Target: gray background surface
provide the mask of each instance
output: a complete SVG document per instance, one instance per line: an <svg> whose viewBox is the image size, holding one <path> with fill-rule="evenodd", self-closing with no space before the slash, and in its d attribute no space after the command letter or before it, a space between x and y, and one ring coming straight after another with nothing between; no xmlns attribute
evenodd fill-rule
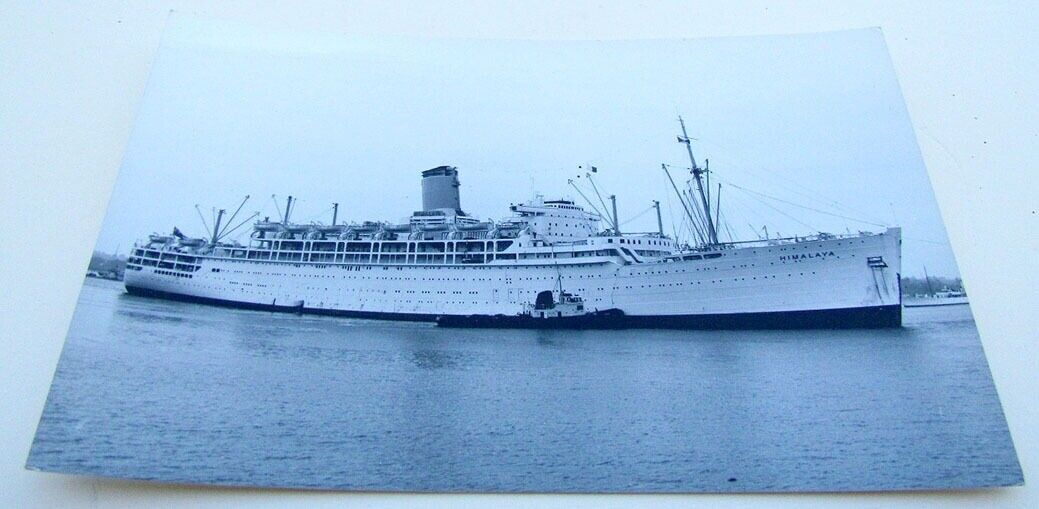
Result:
<svg viewBox="0 0 1039 509"><path fill-rule="evenodd" d="M0 506L229 506L384 506L417 504L451 506L713 506L869 506L899 504L910 506L1035 505L1039 492L1033 487L955 494L898 494L819 496L641 496L577 497L433 496L315 493L171 487L26 472L22 468L75 302L89 254L99 228L169 10L283 29L382 35L570 39L688 37L790 33L882 26L964 279L971 292L974 311L1027 479L1039 457L1036 435L1036 348L1039 275L1034 258L1039 251L1036 208L1037 76L1035 9L1024 5L963 6L843 3L836 8L804 2L792 7L760 2L732 6L668 3L632 5L575 2L562 9L547 2L524 2L488 7L473 2L447 5L314 2L279 8L230 3L215 7L197 1L110 5L6 5L0 8L0 184L5 193L0 248L0 393L4 402L0 418Z"/></svg>

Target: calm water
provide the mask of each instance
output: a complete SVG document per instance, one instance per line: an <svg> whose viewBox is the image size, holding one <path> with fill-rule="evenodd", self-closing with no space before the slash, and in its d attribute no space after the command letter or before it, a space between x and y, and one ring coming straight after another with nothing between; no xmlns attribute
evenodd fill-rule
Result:
<svg viewBox="0 0 1039 509"><path fill-rule="evenodd" d="M968 306L906 310L906 328L879 331L711 332L679 331L600 331L590 332L443 330L430 325L249 312L125 296L119 283L87 279L28 462L30 467L52 471L194 483L421 491L703 491L848 490L988 486L1021 483L1022 476Z"/></svg>

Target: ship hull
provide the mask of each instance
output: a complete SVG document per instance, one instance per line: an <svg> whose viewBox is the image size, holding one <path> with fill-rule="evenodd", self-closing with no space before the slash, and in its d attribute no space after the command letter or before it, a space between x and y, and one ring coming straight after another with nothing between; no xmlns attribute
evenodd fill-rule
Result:
<svg viewBox="0 0 1039 509"><path fill-rule="evenodd" d="M298 305L294 303L284 304L279 304L275 301L269 304L265 303L231 300L180 293L170 292L148 288L126 285L126 290L128 294L135 296L222 307L247 310L347 317L384 320L432 322L436 320L437 315L413 313L366 311L320 308L315 308Z"/></svg>
<svg viewBox="0 0 1039 509"><path fill-rule="evenodd" d="M624 329L628 328L657 329L724 330L886 328L900 326L902 308L898 305L862 308L751 313L741 313L710 315L666 315L647 317L626 315L618 310L609 310L582 316L541 319L528 316L493 316L479 315L465 316L447 315L436 318L437 324L442 327L467 328L524 328L547 329Z"/></svg>
<svg viewBox="0 0 1039 509"><path fill-rule="evenodd" d="M125 285L130 294L239 308L396 320L435 321L438 316L460 325L495 327L621 327L709 329L895 327L901 324L900 263L900 232L895 228L885 234L772 245L734 248L666 260L634 263L614 257L573 257L560 262L544 262L539 259L478 265L339 264L262 261L197 256L188 272L161 266L137 266L127 271ZM558 286L581 298L590 317L577 320L554 320L544 324L529 324L518 318L534 301L538 294Z"/></svg>
<svg viewBox="0 0 1039 509"><path fill-rule="evenodd" d="M627 328L717 330L889 328L902 326L902 305L892 305L837 309L691 315L629 316L618 310L605 310L580 316L542 319L519 315L443 315L308 308L304 306L255 303L219 299L167 292L127 285L126 290L131 295L183 302L259 311L279 312L400 321L434 322L440 327L461 328L585 329L622 329Z"/></svg>

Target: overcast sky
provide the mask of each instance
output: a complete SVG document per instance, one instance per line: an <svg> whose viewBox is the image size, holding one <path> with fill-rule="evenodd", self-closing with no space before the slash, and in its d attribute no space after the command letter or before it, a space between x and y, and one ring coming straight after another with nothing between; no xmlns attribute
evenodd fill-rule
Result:
<svg viewBox="0 0 1039 509"><path fill-rule="evenodd" d="M98 250L126 252L134 240L177 226L189 234L204 235L195 203L209 216L213 206L233 210L245 194L253 196L242 212L277 217L272 194L283 207L286 194L300 197L294 220L330 222L332 202L340 202L340 221L399 220L421 207L420 171L444 164L459 167L463 209L482 218L505 218L508 204L528 200L536 189L547 197L581 198L566 183L589 164L598 166L597 182L604 193L617 195L623 230L655 231L656 217L647 210L653 199L661 200L668 232L680 221L680 207L659 165L689 166L683 147L675 141L678 114L684 115L699 163L709 158L714 182L722 182L723 234L751 240L766 224L770 234L883 230L882 225L903 226L903 273L955 276L957 271L882 34L876 29L805 35L678 40L600 41L512 41L407 39L283 33L173 16L156 59L98 242Z"/></svg>

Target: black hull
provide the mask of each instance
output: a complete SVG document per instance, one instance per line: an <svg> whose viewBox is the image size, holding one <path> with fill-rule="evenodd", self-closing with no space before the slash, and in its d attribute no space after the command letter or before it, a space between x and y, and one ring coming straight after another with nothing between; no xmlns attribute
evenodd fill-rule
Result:
<svg viewBox="0 0 1039 509"><path fill-rule="evenodd" d="M126 290L130 295L251 310L310 314L388 320L434 322L443 327L508 328L610 329L633 328L724 330L768 329L832 329L900 327L902 322L902 305L895 305L840 309L701 315L629 316L618 310L607 310L580 316L542 319L523 316L487 315L442 315L321 309L302 306L250 303L172 293L127 285Z"/></svg>
<svg viewBox="0 0 1039 509"><path fill-rule="evenodd" d="M627 317L631 327L652 328L703 329L707 330L718 329L726 330L749 329L850 329L895 328L902 326L902 305L895 305L837 309L704 315L679 315L644 317Z"/></svg>
<svg viewBox="0 0 1039 509"><path fill-rule="evenodd" d="M443 327L468 328L514 328L537 329L614 329L627 327L624 313L616 309L610 309L577 316L538 318L527 315L441 315L436 318L437 325Z"/></svg>
<svg viewBox="0 0 1039 509"><path fill-rule="evenodd" d="M628 316L619 311L585 316L541 319L527 316L447 315L437 318L438 325L446 327L499 328L545 328L617 329L628 328L661 329L725 330L774 329L838 329L861 328L892 328L901 326L901 305L860 308L758 313L747 313L694 315Z"/></svg>
<svg viewBox="0 0 1039 509"><path fill-rule="evenodd" d="M144 288L127 285L126 290L129 295L168 300L248 310L347 317L385 320L431 322L436 321L437 315L410 313L378 312L309 308L297 305L265 304L244 302L187 295Z"/></svg>

